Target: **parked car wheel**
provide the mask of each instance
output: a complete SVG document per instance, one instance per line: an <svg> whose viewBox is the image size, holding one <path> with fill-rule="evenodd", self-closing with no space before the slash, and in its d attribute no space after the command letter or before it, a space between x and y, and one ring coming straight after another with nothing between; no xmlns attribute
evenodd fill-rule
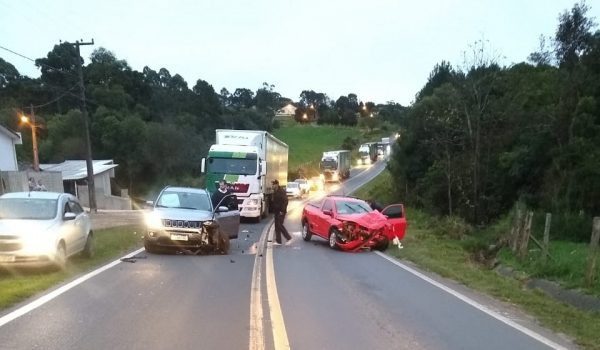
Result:
<svg viewBox="0 0 600 350"><path fill-rule="evenodd" d="M329 235L328 243L330 248L332 249L336 249L338 248L337 241L338 243L338 239L337 237L339 233L337 229L333 228L332 228Z"/></svg>
<svg viewBox="0 0 600 350"><path fill-rule="evenodd" d="M89 232L86 241L84 248L82 252L82 255L87 258L93 258L95 254L95 238L93 232Z"/></svg>
<svg viewBox="0 0 600 350"><path fill-rule="evenodd" d="M312 236L312 233L309 228L309 223L305 220L302 225L302 237L304 241L310 241Z"/></svg>
<svg viewBox="0 0 600 350"><path fill-rule="evenodd" d="M54 266L59 270L65 270L66 266L67 259L66 250L64 243L61 242L58 246L54 256Z"/></svg>

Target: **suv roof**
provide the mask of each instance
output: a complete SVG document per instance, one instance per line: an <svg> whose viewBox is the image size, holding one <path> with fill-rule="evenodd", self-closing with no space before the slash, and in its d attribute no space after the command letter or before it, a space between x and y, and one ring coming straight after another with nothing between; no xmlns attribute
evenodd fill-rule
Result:
<svg viewBox="0 0 600 350"><path fill-rule="evenodd" d="M167 191L179 192L198 193L207 193L207 190L205 189L200 188L184 187L166 186L161 192Z"/></svg>

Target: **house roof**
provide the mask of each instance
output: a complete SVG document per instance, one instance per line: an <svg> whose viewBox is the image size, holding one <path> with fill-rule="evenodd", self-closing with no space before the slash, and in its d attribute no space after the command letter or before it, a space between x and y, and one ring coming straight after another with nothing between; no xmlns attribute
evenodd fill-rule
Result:
<svg viewBox="0 0 600 350"><path fill-rule="evenodd" d="M19 140L21 139L20 135L13 131L1 125L0 126L0 133L2 133L8 136L13 139Z"/></svg>
<svg viewBox="0 0 600 350"><path fill-rule="evenodd" d="M54 171L62 173L63 181L83 179L87 177L87 166L85 160L67 160L62 163L56 164L40 164L40 169L44 171ZM112 160L93 160L93 171L94 175L97 175L112 169L118 166L118 164L114 164Z"/></svg>

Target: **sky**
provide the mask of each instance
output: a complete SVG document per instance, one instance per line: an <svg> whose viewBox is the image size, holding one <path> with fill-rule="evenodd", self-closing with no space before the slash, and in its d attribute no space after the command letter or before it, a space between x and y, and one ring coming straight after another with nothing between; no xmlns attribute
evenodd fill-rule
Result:
<svg viewBox="0 0 600 350"><path fill-rule="evenodd" d="M435 64L445 60L457 68L465 67L465 56L476 41L484 40L488 54L504 66L525 61L530 53L538 50L540 35L553 36L557 27L559 14L572 8L576 2L572 0L463 0L423 0L419 1L389 0L354 1L350 0L173 0L169 1L109 0L0 0L0 45L31 58L45 57L58 41L94 40L95 45L82 47L82 55L86 61L94 48L105 47L140 72L145 65L157 71L164 66L173 75L180 74L192 88L198 79L207 80L218 93L225 86L231 93L237 88L248 88L255 91L265 82L275 85L275 91L297 102L303 89L325 93L334 100L340 96L355 92L361 101L383 103L391 101L408 106L425 83ZM0 49L0 57L13 64L24 76L37 77L41 74L32 62ZM600 19L600 3L596 6L588 1L590 17Z"/></svg>

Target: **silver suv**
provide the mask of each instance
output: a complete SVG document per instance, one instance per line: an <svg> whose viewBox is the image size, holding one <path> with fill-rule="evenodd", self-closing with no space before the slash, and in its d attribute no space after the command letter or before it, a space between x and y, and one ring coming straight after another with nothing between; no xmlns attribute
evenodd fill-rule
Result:
<svg viewBox="0 0 600 350"><path fill-rule="evenodd" d="M238 237L240 215L238 210L231 210L226 206L220 205L213 209L209 193L204 189L181 187L167 187L161 191L156 201L147 203L152 205L152 210L146 214L146 224L147 228L144 238L144 244L146 251L151 253L156 252L162 248L181 248L197 250L211 247L207 227L217 223L220 229L228 235L230 239ZM221 201L235 201L235 198L226 197Z"/></svg>

